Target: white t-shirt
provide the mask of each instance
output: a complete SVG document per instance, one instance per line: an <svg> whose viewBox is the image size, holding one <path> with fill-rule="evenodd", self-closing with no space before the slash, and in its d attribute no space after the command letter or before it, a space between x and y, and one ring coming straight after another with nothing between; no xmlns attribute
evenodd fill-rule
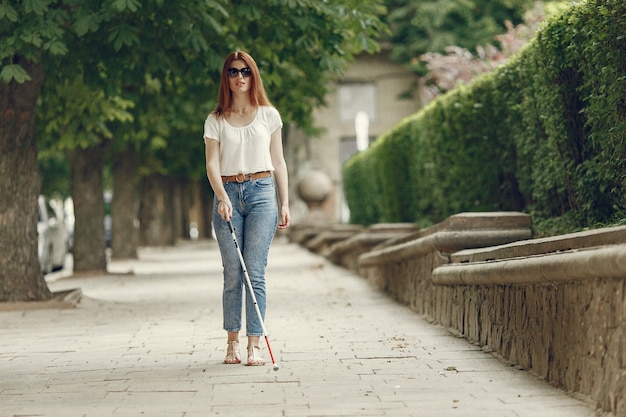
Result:
<svg viewBox="0 0 626 417"><path fill-rule="evenodd" d="M275 131L283 126L279 112L272 106L260 106L253 121L248 126L240 127L233 127L223 118L218 119L214 113L209 114L204 124L204 139L217 140L220 144L220 175L225 176L236 175L240 173L247 174L265 171L273 171L274 169L271 159L270 150L270 144L271 136Z"/></svg>

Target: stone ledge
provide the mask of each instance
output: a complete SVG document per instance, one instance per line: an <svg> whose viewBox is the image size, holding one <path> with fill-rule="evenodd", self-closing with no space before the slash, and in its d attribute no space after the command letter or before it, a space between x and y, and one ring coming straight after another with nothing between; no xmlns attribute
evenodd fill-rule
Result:
<svg viewBox="0 0 626 417"><path fill-rule="evenodd" d="M324 254L328 258L335 261L344 255L350 253L362 253L385 241L407 235L410 233L415 232L418 228L414 223L399 223L397 224L376 224L369 227L362 232L341 241L337 242L330 246Z"/></svg>
<svg viewBox="0 0 626 417"><path fill-rule="evenodd" d="M619 245L562 252L518 258L460 264L450 264L437 267L432 271L432 282L436 285L472 285L499 284L503 285L518 284L547 283L587 280L592 280L598 278L626 278L626 245Z"/></svg>
<svg viewBox="0 0 626 417"><path fill-rule="evenodd" d="M359 266L371 266L383 263L394 262L416 256L421 256L436 250L449 253L468 248L477 247L492 246L519 240L529 239L531 235L530 229L520 228L521 229L452 231L439 231L421 238L392 246L374 250L359 256Z"/></svg>
<svg viewBox="0 0 626 417"><path fill-rule="evenodd" d="M320 252L327 248L331 245L335 243L349 238L360 232L363 229L357 228L353 229L349 229L327 230L317 234L303 245L308 249L314 252Z"/></svg>
<svg viewBox="0 0 626 417"><path fill-rule="evenodd" d="M393 238L398 237L398 233L394 232L376 233L364 232L338 242L330 246L323 255L332 260L336 260L345 254L353 252L358 252L362 253L383 242Z"/></svg>
<svg viewBox="0 0 626 417"><path fill-rule="evenodd" d="M498 246L475 249L469 249L456 252L450 256L451 263L463 263L529 256L594 247L626 243L626 226L618 226L606 228L591 230L544 238L519 241Z"/></svg>
<svg viewBox="0 0 626 417"><path fill-rule="evenodd" d="M514 229L527 228L531 228L531 217L527 214L520 212L465 212L452 215L431 228L435 230L457 230L480 229L505 229L510 228Z"/></svg>
<svg viewBox="0 0 626 417"><path fill-rule="evenodd" d="M525 229L530 230L525 239L531 238L530 228L532 223L531 218L528 214L517 212L465 212L452 215L443 221L425 229L389 240L382 243L373 249L381 249L387 247L396 246L419 239L444 231L496 230ZM510 239L499 243L509 243Z"/></svg>
<svg viewBox="0 0 626 417"><path fill-rule="evenodd" d="M306 223L290 226L288 236L290 241L306 247L309 241L315 238L322 233L326 231L333 231L337 232L344 231L360 231L364 229L363 226L353 225L346 225L323 222L314 223Z"/></svg>

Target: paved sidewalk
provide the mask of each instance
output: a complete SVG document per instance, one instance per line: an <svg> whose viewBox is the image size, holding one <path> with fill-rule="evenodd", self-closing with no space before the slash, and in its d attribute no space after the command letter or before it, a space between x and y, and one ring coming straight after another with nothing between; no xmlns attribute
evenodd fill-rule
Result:
<svg viewBox="0 0 626 417"><path fill-rule="evenodd" d="M84 296L76 308L62 309L0 311L0 417L19 416L73 417L86 416L144 416L183 417L229 416L314 417L320 416L521 417L591 417L595 414L590 407L526 373L506 365L472 345L431 324L373 289L361 278L279 238L271 248L268 272L268 307L266 325L281 370L274 373L265 348L266 366L224 365L225 334L221 329L221 266L216 242L184 243L174 248L142 248L139 261L111 262L109 276L59 278L49 283L54 291L81 287Z"/></svg>

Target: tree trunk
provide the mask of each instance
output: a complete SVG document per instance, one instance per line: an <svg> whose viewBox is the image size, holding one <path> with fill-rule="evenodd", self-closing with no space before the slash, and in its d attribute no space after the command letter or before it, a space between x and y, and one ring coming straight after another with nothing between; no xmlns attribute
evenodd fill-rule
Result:
<svg viewBox="0 0 626 417"><path fill-rule="evenodd" d="M74 204L75 223L74 240L74 272L97 271L106 271L106 250L104 230L104 199L103 190L104 145L100 144L86 149L77 148L70 152L71 192Z"/></svg>
<svg viewBox="0 0 626 417"><path fill-rule="evenodd" d="M188 239L190 238L190 234L189 234L191 221L192 189L192 181L189 179L181 179L180 189L181 191L181 212L180 225L179 238Z"/></svg>
<svg viewBox="0 0 626 417"><path fill-rule="evenodd" d="M190 187L189 195L190 203L189 211L190 215L189 222L194 224L198 239L203 239L211 236L210 233L211 207L206 204L203 194L206 194L205 188L206 179L202 180L194 180L190 182Z"/></svg>
<svg viewBox="0 0 626 417"><path fill-rule="evenodd" d="M204 228L200 236L208 238L212 237L212 221L214 198L214 192L208 180L201 182L201 187L200 196L201 200L200 203L202 207L204 218L205 219L203 224Z"/></svg>
<svg viewBox="0 0 626 417"><path fill-rule="evenodd" d="M0 302L13 301L36 301L48 299L52 296L46 284L38 259L37 201L41 186L40 175L38 167L34 115L36 104L44 79L44 72L40 64L34 64L23 59L18 59L18 63L28 72L32 79L22 84L13 81L7 85L0 80L0 278Z"/></svg>
<svg viewBox="0 0 626 417"><path fill-rule="evenodd" d="M112 257L118 259L136 259L138 256L137 252L138 242L137 214L138 210L136 179L136 155L133 151L127 150L114 155L112 167L113 185L113 196L111 209L112 221Z"/></svg>
<svg viewBox="0 0 626 417"><path fill-rule="evenodd" d="M184 225L188 218L185 212L184 198L186 198L185 180L178 178L171 178L170 181L172 184L172 192L171 196L172 200L172 208L173 232L174 244L179 238L185 237L184 230L185 226Z"/></svg>
<svg viewBox="0 0 626 417"><path fill-rule="evenodd" d="M167 246L175 244L171 182L165 177L156 174L142 178L140 189L141 190L139 216L140 222L140 244L146 246Z"/></svg>

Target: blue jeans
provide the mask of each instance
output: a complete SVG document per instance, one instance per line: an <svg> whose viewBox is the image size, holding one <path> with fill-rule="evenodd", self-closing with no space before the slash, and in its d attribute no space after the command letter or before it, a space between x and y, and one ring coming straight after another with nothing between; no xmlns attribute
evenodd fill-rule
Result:
<svg viewBox="0 0 626 417"><path fill-rule="evenodd" d="M266 302L265 271L269 249L278 225L278 212L275 187L272 177L239 183L233 182L223 184L233 206L233 214L231 221L247 270L262 317L265 318ZM242 266L228 226L217 212L217 198L214 198L213 215L213 223L222 259L224 277L223 296L223 327L228 332L240 332L242 323L242 314L243 292L245 287L246 335L250 336L263 336L263 330L245 279Z"/></svg>

